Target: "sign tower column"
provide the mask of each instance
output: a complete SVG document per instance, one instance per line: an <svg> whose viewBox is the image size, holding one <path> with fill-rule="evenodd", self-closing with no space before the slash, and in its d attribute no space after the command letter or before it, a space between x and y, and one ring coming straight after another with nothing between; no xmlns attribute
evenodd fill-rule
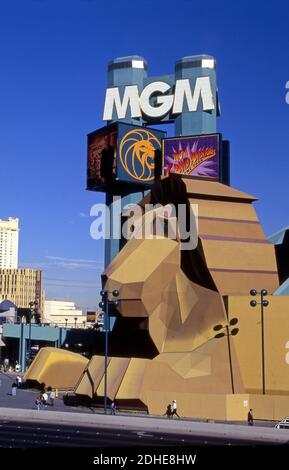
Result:
<svg viewBox="0 0 289 470"><path fill-rule="evenodd" d="M147 62L141 56L129 56L115 59L111 61L108 66L108 87L119 87L121 100L123 98L123 94L126 86L131 85L137 85L140 93L143 88L143 84L144 80L147 76ZM137 187L127 184L119 186L115 189L111 189L106 192L106 204L110 207L113 201L113 197L117 195L121 197L121 209L130 204L132 205L136 204L145 196L146 187L142 188L139 184ZM105 242L105 268L120 251L120 245L121 241L117 239L107 239ZM144 122L140 119L134 119L128 115L121 121L129 124L141 126ZM118 121L118 117L114 108L112 121L109 121L108 124ZM111 219L111 227L113 223Z"/></svg>

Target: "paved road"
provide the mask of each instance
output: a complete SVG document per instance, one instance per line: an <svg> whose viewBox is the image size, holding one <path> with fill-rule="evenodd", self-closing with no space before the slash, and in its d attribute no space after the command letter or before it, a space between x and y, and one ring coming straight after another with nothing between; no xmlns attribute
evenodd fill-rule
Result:
<svg viewBox="0 0 289 470"><path fill-rule="evenodd" d="M0 434L5 441L3 445L7 445L11 437L15 440L19 432L20 441L25 439L26 445L30 447L31 441L35 444L39 443L52 446L57 438L62 446L73 438L77 440L77 435L87 434L86 439L89 447L108 446L132 446L136 444L140 445L144 440L146 446L164 445L179 446L217 444L229 445L240 444L262 445L267 444L284 445L288 444L289 434L287 430L281 430L256 426L252 427L246 427L241 425L208 423L203 423L180 419L170 420L163 418L119 415L115 416L95 414L63 412L40 410L42 411L6 408L0 408L0 419L2 423ZM51 437L52 441L48 440L48 445L45 440L47 437ZM21 436L23 432L27 438Z"/></svg>
<svg viewBox="0 0 289 470"><path fill-rule="evenodd" d="M0 447L9 448L34 448L39 447L44 448L71 447L88 447L92 448L109 447L147 447L186 446L199 445L203 446L210 445L249 445L251 441L236 439L232 438L200 436L183 436L179 434L161 432L145 431L137 431L118 429L110 429L102 427L66 426L57 424L41 423L25 423L21 421L0 420Z"/></svg>

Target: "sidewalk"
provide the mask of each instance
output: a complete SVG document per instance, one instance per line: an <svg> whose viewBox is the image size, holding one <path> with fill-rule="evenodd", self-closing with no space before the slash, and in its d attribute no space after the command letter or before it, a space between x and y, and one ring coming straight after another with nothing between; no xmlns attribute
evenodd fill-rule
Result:
<svg viewBox="0 0 289 470"><path fill-rule="evenodd" d="M118 415L114 416L97 414L78 413L76 417L75 413L68 412L64 413L55 411L46 412L46 410L41 411L5 408L0 408L0 419L15 421L34 422L44 422L49 424L75 426L79 427L83 426L87 427L104 428L135 431L141 433L157 433L186 435L213 438L236 439L241 441L259 444L288 444L289 438L289 434L287 430L281 430L273 428L255 427L247 427L240 425L207 423L203 423L177 419L175 420L164 418L125 416Z"/></svg>
<svg viewBox="0 0 289 470"><path fill-rule="evenodd" d="M140 422L145 427L145 423L161 423L161 429L166 430L172 427L174 432L181 427L183 429L190 429L192 425L196 426L201 425L200 429L208 429L207 427L203 428L201 426L217 426L216 430L220 430L220 426L225 426L228 432L232 432L232 427L237 426L247 437L247 432L251 432L252 427L248 429L247 423L204 422L198 419L194 420L184 418L180 421L176 419L170 421L165 417L146 415L134 412L125 412L119 411L115 417L103 416L103 410L99 408L95 408L67 406L63 401L62 396L55 400L53 407L49 406L40 411L36 410L35 401L40 392L36 390L26 389L18 389L16 397L11 397L11 386L17 374L13 373L4 373L0 372L0 419L5 409L5 417L9 417L8 409L10 410L11 418L23 416L23 419L41 419L47 420L51 419L52 423L68 419L68 423L78 423L81 415L83 415L85 424L92 423L101 423L104 418L104 425L110 419L115 420L119 423L121 419L129 419L125 422L127 426L139 419L143 420ZM267 429L272 430L275 437L277 430L274 429L274 423L268 422L256 422L253 428L253 434L258 427L260 433ZM289 432L285 430L287 439L289 440ZM153 424L151 430L155 429ZM99 417L100 421L97 421Z"/></svg>
<svg viewBox="0 0 289 470"><path fill-rule="evenodd" d="M12 397L11 392L11 386L17 375L16 373L7 373L0 372L0 407L3 407L17 409L24 409L29 410L36 409L35 401L41 392L38 390L27 389L23 388L17 389L16 397ZM61 393L59 399L56 399L53 407L49 406L45 409L48 411L55 410L61 412L71 411L72 412L79 412L80 409L72 406L68 406L64 404ZM87 408L83 408L80 412L87 413L91 413L91 409Z"/></svg>

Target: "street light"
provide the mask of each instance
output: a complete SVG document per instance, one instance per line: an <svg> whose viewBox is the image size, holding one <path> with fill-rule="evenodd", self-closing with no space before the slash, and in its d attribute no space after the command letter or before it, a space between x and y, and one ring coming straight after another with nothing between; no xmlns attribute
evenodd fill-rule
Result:
<svg viewBox="0 0 289 470"><path fill-rule="evenodd" d="M65 318L65 328L67 328L67 324L68 320L69 319Z"/></svg>
<svg viewBox="0 0 289 470"><path fill-rule="evenodd" d="M262 348L261 346L262 352L262 392L265 396L265 357L264 336L264 307L267 307L269 304L268 300L264 300L264 299L268 294L267 290L266 289L262 289L259 294L255 289L250 290L250 295L253 296L260 295L261 300L262 301L258 302L255 300L251 300L250 302L250 306L253 307L257 307L255 306L260 305L261 315L261 342Z"/></svg>
<svg viewBox="0 0 289 470"><path fill-rule="evenodd" d="M106 290L102 290L100 293L102 300L99 304L99 306L104 312L104 318L105 340L105 356L104 379L104 414L107 414L107 379L108 347L108 343L109 321L109 305L113 305L115 307L118 305L119 301L115 300L109 300L108 296L111 292L114 298L119 296L119 290L114 290L110 292Z"/></svg>
<svg viewBox="0 0 289 470"><path fill-rule="evenodd" d="M74 318L75 324L75 329L76 327L77 321L77 317Z"/></svg>
<svg viewBox="0 0 289 470"><path fill-rule="evenodd" d="M231 351L230 342L229 336L234 336L238 334L239 330L239 328L233 328L230 332L229 328L237 324L238 322L238 318L234 318L230 320L229 324L225 325L219 324L213 327L214 332L215 331L219 331L226 328L226 332L221 332L216 334L215 337L217 339L227 336L228 345L229 361L230 373L231 379L232 391L233 395L235 393L234 386L233 376L232 363Z"/></svg>
<svg viewBox="0 0 289 470"><path fill-rule="evenodd" d="M37 313L38 301L36 300L34 301L29 302L29 331L28 350L28 366L30 365L31 359L31 324L33 316L35 317L36 313ZM27 368L27 363L26 366Z"/></svg>

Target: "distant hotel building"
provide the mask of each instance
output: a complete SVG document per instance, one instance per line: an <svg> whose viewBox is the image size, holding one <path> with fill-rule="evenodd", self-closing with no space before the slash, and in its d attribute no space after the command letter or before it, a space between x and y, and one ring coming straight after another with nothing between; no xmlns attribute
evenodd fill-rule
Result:
<svg viewBox="0 0 289 470"><path fill-rule="evenodd" d="M82 328L86 326L86 315L83 314L82 310L76 308L75 303L71 301L61 300L45 300L44 314L43 317L44 317L43 321L61 327L65 326L70 327L80 327Z"/></svg>
<svg viewBox="0 0 289 470"><path fill-rule="evenodd" d="M0 219L0 270L5 269L18 269L18 249L19 227L19 219L9 217L8 220L4 220Z"/></svg>
<svg viewBox="0 0 289 470"><path fill-rule="evenodd" d="M19 308L29 308L29 303L36 300L38 303L40 312L43 313L44 299L44 294L42 288L42 272L39 270L25 268L21 269L0 269L0 302L3 300L8 300L15 304Z"/></svg>

